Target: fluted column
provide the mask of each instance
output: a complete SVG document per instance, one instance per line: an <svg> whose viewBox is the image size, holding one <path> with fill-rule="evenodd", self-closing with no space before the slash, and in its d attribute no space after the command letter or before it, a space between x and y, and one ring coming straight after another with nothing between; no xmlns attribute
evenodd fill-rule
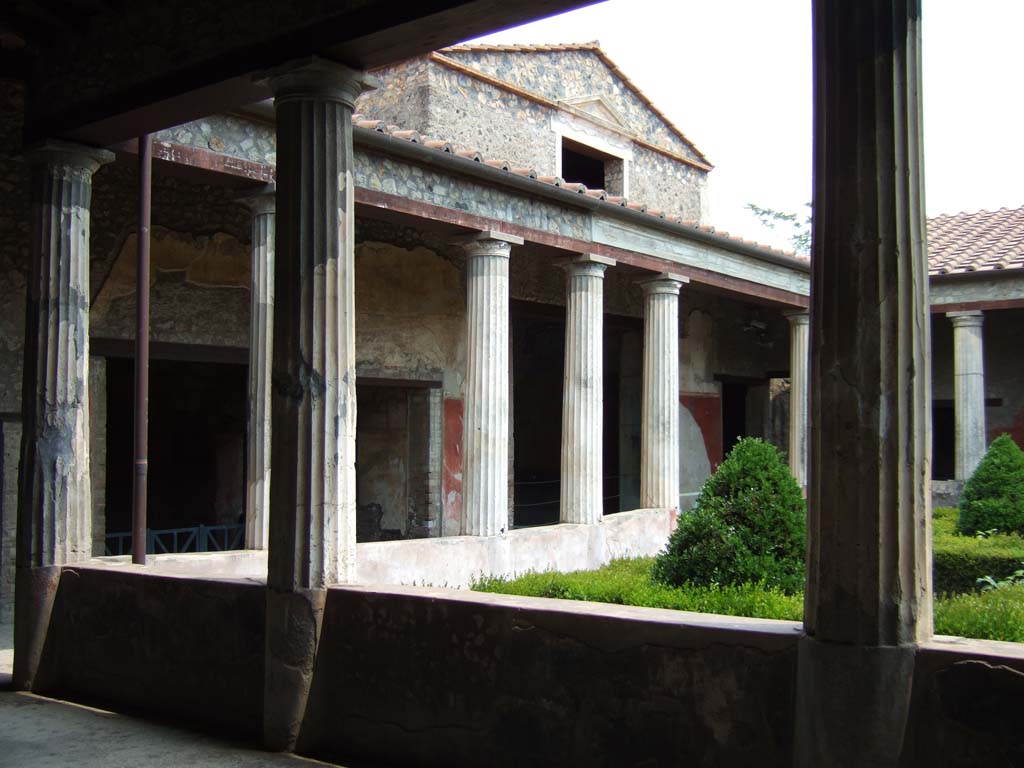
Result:
<svg viewBox="0 0 1024 768"><path fill-rule="evenodd" d="M264 734L268 747L293 749L309 691L327 585L355 579L355 493L354 448L356 423L354 291L354 220L352 122L353 101L368 85L366 75L333 62L312 58L278 68L268 75L274 97L277 131L277 178L274 289L272 429L271 445L273 480L270 491L267 627Z"/></svg>
<svg viewBox="0 0 1024 768"><path fill-rule="evenodd" d="M467 288L467 372L465 384L464 433L463 459L464 469L462 534L466 535L489 536L505 533L508 527L509 423L510 410L509 387L509 260L512 244L522 245L521 238L494 232L483 232L460 243L466 252Z"/></svg>
<svg viewBox="0 0 1024 768"><path fill-rule="evenodd" d="M642 284L644 293L644 330L641 453L641 506L645 508L679 508L679 413L678 302L681 286L687 279L677 275L664 274Z"/></svg>
<svg viewBox="0 0 1024 768"><path fill-rule="evenodd" d="M14 682L21 689L32 689L61 565L92 557L92 519L89 465L89 247L92 176L100 166L115 159L111 152L52 140L26 154L32 167L30 263L22 405L23 426L17 528L16 647Z"/></svg>
<svg viewBox="0 0 1024 768"><path fill-rule="evenodd" d="M248 386L248 399L246 529L246 549L266 549L268 537L271 473L271 388L273 345L274 268L275 238L275 194L272 185L242 200L252 211L252 241Z"/></svg>
<svg viewBox="0 0 1024 768"><path fill-rule="evenodd" d="M563 391L560 503L560 523L596 523L601 520L603 509L602 461L603 451L603 286L605 268L615 264L614 260L585 253L564 265L567 273L565 364Z"/></svg>
<svg viewBox="0 0 1024 768"><path fill-rule="evenodd" d="M954 361L955 451L955 478L963 482L971 476L986 451L985 387L984 382L983 335L984 317L982 311L947 312L953 325Z"/></svg>
<svg viewBox="0 0 1024 768"><path fill-rule="evenodd" d="M808 498L808 568L803 637L799 645L795 745L796 766L897 766L907 727L917 644L931 635L930 469L931 407L928 277L924 240L920 54L920 0L815 0L813 7L814 65L814 237L812 262L810 454Z"/></svg>
<svg viewBox="0 0 1024 768"><path fill-rule="evenodd" d="M807 487L807 457L809 392L808 387L809 343L809 314L805 311L786 314L790 324L790 399L788 449L791 473L803 489Z"/></svg>

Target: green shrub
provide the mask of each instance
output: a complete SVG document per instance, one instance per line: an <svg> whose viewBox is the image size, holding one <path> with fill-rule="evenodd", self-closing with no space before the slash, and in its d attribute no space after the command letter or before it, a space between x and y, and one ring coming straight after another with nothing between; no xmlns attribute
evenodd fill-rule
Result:
<svg viewBox="0 0 1024 768"><path fill-rule="evenodd" d="M983 639L1019 642L1024 642L1024 585L1016 585L974 594L966 594L936 601L934 606L935 618L935 633Z"/></svg>
<svg viewBox="0 0 1024 768"><path fill-rule="evenodd" d="M653 578L668 586L692 585L763 584L793 594L803 588L806 539L806 513L801 491L775 447L758 438L744 438L736 444L725 460L703 486L693 510L682 515L665 549L654 563Z"/></svg>
<svg viewBox="0 0 1024 768"><path fill-rule="evenodd" d="M993 441L985 455L972 475L965 484L961 495L959 529L962 534L971 535L981 531L995 529L1002 533L1014 532L1024 534L1024 454L1009 435L1005 434Z"/></svg>
<svg viewBox="0 0 1024 768"><path fill-rule="evenodd" d="M1024 557L1024 538L1017 534L1003 534L987 536L983 538L959 535L956 531L958 511L952 508L937 508L933 515L933 590L936 595L975 592L979 589L978 579L987 576L1000 577L1014 571Z"/></svg>

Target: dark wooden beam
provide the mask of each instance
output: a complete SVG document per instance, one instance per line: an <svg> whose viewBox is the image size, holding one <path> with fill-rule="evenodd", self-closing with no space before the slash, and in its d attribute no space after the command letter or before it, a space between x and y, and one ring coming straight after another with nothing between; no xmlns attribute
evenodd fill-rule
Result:
<svg viewBox="0 0 1024 768"><path fill-rule="evenodd" d="M39 42L42 67L32 91L41 97L30 106L26 122L29 141L53 136L104 146L216 112L237 108L269 97L267 89L253 74L304 56L319 55L359 68L371 68L415 56L480 34L590 4L593 0L430 0L405 5L386 0L295 0L288 4L269 4L256 0L204 4L199 8L182 0L165 0L156 13L151 3L131 4L120 15L96 15L75 34L75 45L48 46ZM146 30L146 46L139 48L139 30Z"/></svg>

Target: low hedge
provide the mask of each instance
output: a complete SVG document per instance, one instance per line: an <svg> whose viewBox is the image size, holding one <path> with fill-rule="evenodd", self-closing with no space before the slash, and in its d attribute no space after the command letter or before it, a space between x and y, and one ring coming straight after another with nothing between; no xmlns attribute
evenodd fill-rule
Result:
<svg viewBox="0 0 1024 768"><path fill-rule="evenodd" d="M981 538L956 535L958 512L955 508L939 508L934 511L933 522L933 591L937 595L978 592L978 579L985 576L992 576L997 579L1002 578L1018 569L1024 558L1024 538L1017 534L1002 534Z"/></svg>
<svg viewBox="0 0 1024 768"><path fill-rule="evenodd" d="M569 573L547 572L540 573L532 572L515 579L486 577L475 582L472 588L477 591L552 598L568 599L726 615L782 619L800 621L803 613L803 594L787 595L780 589L756 584L671 587L651 580L652 557L624 560L616 560L598 570Z"/></svg>
<svg viewBox="0 0 1024 768"><path fill-rule="evenodd" d="M934 628L936 634L951 635L974 638L1018 642L1024 642L1024 584L986 591L976 594L964 594L936 600L934 606Z"/></svg>
<svg viewBox="0 0 1024 768"><path fill-rule="evenodd" d="M476 591L613 603L625 605L673 609L716 614L802 621L803 598L801 594L787 595L776 589L760 585L667 587L651 580L652 557L632 560L618 560L598 570L572 573L530 573L516 579L484 578L474 584ZM935 597L934 605L934 627L937 634L1007 641L1024 642L1024 584L976 593ZM1001 578L1016 569L999 574Z"/></svg>

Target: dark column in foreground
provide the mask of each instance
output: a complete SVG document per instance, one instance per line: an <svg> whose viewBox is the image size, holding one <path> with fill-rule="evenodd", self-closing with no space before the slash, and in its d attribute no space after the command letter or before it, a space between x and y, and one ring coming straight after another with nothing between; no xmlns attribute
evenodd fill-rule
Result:
<svg viewBox="0 0 1024 768"><path fill-rule="evenodd" d="M31 270L28 289L24 375L22 397L23 427L18 510L14 683L18 689L32 690L62 565L92 557L91 486L89 471L89 229L92 176L100 166L115 159L111 152L52 140L26 154L33 167L31 210Z"/></svg>
<svg viewBox="0 0 1024 768"><path fill-rule="evenodd" d="M356 423L354 285L354 206L352 124L353 102L366 85L365 75L333 62L313 58L290 64L270 74L269 83L275 95L278 152L276 209L271 460L273 473L270 495L264 733L268 748L293 750L305 709L320 632L326 586L355 579L355 437Z"/></svg>
<svg viewBox="0 0 1024 768"><path fill-rule="evenodd" d="M807 586L804 637L800 646L795 744L797 766L891 766L899 760L909 707L916 644L931 635L930 540L930 402L929 326L922 190L920 62L920 4L903 0L867 0L858 3L818 0L814 2L815 70L814 231L811 328L811 411Z"/></svg>

